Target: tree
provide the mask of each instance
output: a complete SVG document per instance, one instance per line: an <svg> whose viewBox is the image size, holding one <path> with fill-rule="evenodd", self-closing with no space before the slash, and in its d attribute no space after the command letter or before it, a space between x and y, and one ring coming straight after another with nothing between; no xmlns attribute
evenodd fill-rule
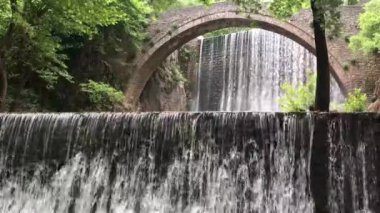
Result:
<svg viewBox="0 0 380 213"><path fill-rule="evenodd" d="M4 111L5 109L7 89L7 76L5 68L2 61L1 56L0 59L0 112Z"/></svg>
<svg viewBox="0 0 380 213"><path fill-rule="evenodd" d="M365 12L361 14L359 22L360 30L359 34L354 36L350 40L350 47L355 50L359 50L366 53L370 53L379 54L380 52L380 17L379 13L380 9L380 0L372 0L366 4L364 8Z"/></svg>
<svg viewBox="0 0 380 213"><path fill-rule="evenodd" d="M316 49L317 65L317 78L316 89L315 110L320 111L329 111L330 99L330 80L329 61L327 45L325 30L326 24L326 20L324 8L325 5L322 5L322 0L311 0L311 7L313 15L313 22L315 45Z"/></svg>
<svg viewBox="0 0 380 213"><path fill-rule="evenodd" d="M330 81L329 62L326 35L326 30L329 30L331 37L338 36L341 28L340 14L337 8L345 2L338 0L331 0L327 1L323 0L274 0L271 6L271 9L275 15L284 18L288 17L303 7L311 7L313 17L313 21L312 25L314 30L314 34L317 62L317 80L315 102L315 109L318 111L329 111L330 95L329 93L330 89ZM351 0L345 3L352 4L357 1Z"/></svg>
<svg viewBox="0 0 380 213"><path fill-rule="evenodd" d="M84 82L88 80L74 79L74 70L70 69L73 59L73 50L78 50L91 41L96 39L100 34L106 32L105 28L120 27L133 43L141 43L144 37L144 31L151 9L145 1L131 0L99 0L89 1L81 0L77 1L65 0L61 1L49 0L0 0L0 57L3 63L2 74L8 78L2 78L3 85L8 85L10 90L1 90L9 93L10 107L19 106L21 102L27 102L24 98L39 99L40 107L47 108L47 94L51 94L55 97L59 97L63 92L56 89L64 86L58 85L77 85L78 91L80 82ZM8 74L4 71L6 67Z"/></svg>
<svg viewBox="0 0 380 213"><path fill-rule="evenodd" d="M145 38L145 30L148 23L155 14L174 7L198 4L205 4L213 2L212 0L97 0L64 0L60 1L52 0L0 0L0 57L2 61L1 76L8 76L1 79L1 86L8 85L7 89L0 90L7 93L7 110L13 111L22 110L49 111L70 110L75 111L87 109L94 104L88 91L99 87L88 87L84 93L81 86L91 81L104 84L117 90L121 90L121 84L117 81L112 69L113 65L126 67L126 60L132 60L141 45L150 38ZM5 104L4 98L1 102ZM70 105L68 109L65 105Z"/></svg>
<svg viewBox="0 0 380 213"><path fill-rule="evenodd" d="M18 3L14 0L9 0L11 1L0 1L0 10L3 11L0 15L0 112L5 111L6 101L8 86L7 71L6 71L3 59L2 60L3 53L8 47L3 44L7 44L10 37L13 31L15 26L15 22L10 19L11 15L12 15L17 12L16 11L16 3ZM2 36L2 34L5 34L2 39L1 34Z"/></svg>

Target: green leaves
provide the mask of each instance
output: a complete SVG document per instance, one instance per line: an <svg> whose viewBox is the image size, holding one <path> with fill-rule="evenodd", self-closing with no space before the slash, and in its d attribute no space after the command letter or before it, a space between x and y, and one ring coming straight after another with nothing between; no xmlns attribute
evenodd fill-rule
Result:
<svg viewBox="0 0 380 213"><path fill-rule="evenodd" d="M270 10L275 16L279 18L284 19L288 18L296 13L301 9L303 8L310 7L310 0L274 0L270 5Z"/></svg>
<svg viewBox="0 0 380 213"><path fill-rule="evenodd" d="M294 86L288 83L283 84L281 87L283 95L279 100L280 107L282 111L287 112L302 112L309 111L310 108L314 106L314 101L316 85L316 74L311 72L308 76L307 82L305 84ZM344 103L342 104L331 103L332 108L339 111L352 112L364 112L367 110L368 98L366 94L362 93L360 89L355 89L354 91L350 92Z"/></svg>
<svg viewBox="0 0 380 213"><path fill-rule="evenodd" d="M290 83L286 83L281 86L282 92L285 94L279 99L280 109L285 112L302 112L309 111L310 108L314 106L314 101L316 86L316 74L309 73L307 83L296 86L294 86Z"/></svg>
<svg viewBox="0 0 380 213"><path fill-rule="evenodd" d="M331 38L335 37L339 35L341 31L342 23L341 25L340 14L338 7L345 3L341 0L316 0L317 7L321 12L321 16L323 15L325 19L324 27L329 33ZM300 11L301 9L306 8L310 8L310 0L274 0L270 6L270 10L272 11L273 15L279 18L284 19L288 18L293 15ZM350 5L351 4L356 2L356 0L349 0Z"/></svg>
<svg viewBox="0 0 380 213"><path fill-rule="evenodd" d="M262 5L261 4L261 0L231 0L235 3L241 6L243 10L243 11L251 13L255 13L259 11L260 10Z"/></svg>
<svg viewBox="0 0 380 213"><path fill-rule="evenodd" d="M344 104L344 108L346 112L363 112L367 111L368 99L367 95L364 93L362 93L360 89L355 89L353 92L349 93L345 103Z"/></svg>
<svg viewBox="0 0 380 213"><path fill-rule="evenodd" d="M148 21L148 17L152 10L145 0L60 0L0 0L0 53L4 60L9 76L9 85L15 97L21 97L19 93L25 90L31 91L25 94L41 95L40 100L46 93L55 94L59 97L67 97L57 88L68 87L77 89L81 86L75 82L82 82L89 79L86 75L79 75L72 66L78 64L78 58L79 48L91 43L95 48L107 45L108 49L117 49L116 45L131 45L128 50L135 49L144 37L144 30ZM12 1L16 2L13 12L10 5ZM17 100L11 96L9 100ZM97 80L107 79L104 77ZM94 53L91 57L96 57ZM99 61L103 59L95 58Z"/></svg>
<svg viewBox="0 0 380 213"><path fill-rule="evenodd" d="M143 6L144 4L135 0L126 0L128 1L114 0L71 1L39 0L35 1L25 0L27 3L24 8L25 12L35 19L38 19L40 24L55 31L56 33L65 35L76 34L90 37L98 32L99 27L113 25L119 22L124 22L128 23L135 18L130 17L135 13L127 13L137 8L138 12L144 13L149 12ZM41 11L37 14L35 13Z"/></svg>
<svg viewBox="0 0 380 213"><path fill-rule="evenodd" d="M354 36L350 40L350 48L368 53L372 53L376 54L380 53L380 0L372 0L365 5L365 12L361 14L359 22L360 30L359 34Z"/></svg>
<svg viewBox="0 0 380 213"><path fill-rule="evenodd" d="M184 7L200 5L208 5L217 2L217 0L150 0L150 3L155 11L159 13L167 10L172 9Z"/></svg>
<svg viewBox="0 0 380 213"><path fill-rule="evenodd" d="M154 14L170 8L211 3L215 0L59 0L0 0L0 55L4 59L8 74L9 88L12 92L9 97L10 105L18 101L28 103L33 100L33 106L40 104L40 109L49 109L54 108L76 110L86 109L90 102L94 105L90 109L103 110L110 109L112 104L120 102L123 95L111 86L119 88L121 83L113 71L110 58L119 57L122 64L132 59L145 38L145 29ZM173 73L173 81L183 81L182 76L176 69ZM69 102L65 106L61 105L62 100ZM88 94L89 100L84 99L84 94ZM15 2L13 9L11 7L11 2ZM77 82L88 82L82 85ZM22 94L22 91L29 91ZM70 94L66 94L68 90Z"/></svg>
<svg viewBox="0 0 380 213"><path fill-rule="evenodd" d="M90 102L94 104L94 109L99 110L112 110L116 104L121 104L124 99L124 95L121 91L117 90L110 85L105 83L92 81L93 80L89 80L88 83L84 83L80 84L82 92L83 92L87 93L89 98Z"/></svg>
<svg viewBox="0 0 380 213"><path fill-rule="evenodd" d="M4 35L7 30L10 23L12 13L11 12L10 4L8 0L0 0L0 38Z"/></svg>

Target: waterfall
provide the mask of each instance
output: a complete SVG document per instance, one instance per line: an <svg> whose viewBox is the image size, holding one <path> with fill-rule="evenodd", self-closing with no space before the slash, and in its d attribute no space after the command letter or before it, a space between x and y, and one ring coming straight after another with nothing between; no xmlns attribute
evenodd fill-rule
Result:
<svg viewBox="0 0 380 213"><path fill-rule="evenodd" d="M84 213L90 212L169 213L187 212L192 213L247 212L311 212L312 204L307 192L308 161L310 157L309 146L309 131L311 124L308 116L280 116L248 113L234 114L152 114L45 114L5 115L1 117L1 169L0 212L25 212L32 213L73 212Z"/></svg>
<svg viewBox="0 0 380 213"><path fill-rule="evenodd" d="M322 134L314 125L315 118L323 118L328 125L330 150L329 205L334 212L343 212L346 208L353 212L379 212L380 159L378 142L380 138L378 130L379 121L366 114L349 115L254 113L216 113L141 113L119 114L115 113L55 114L4 114L0 116L0 212L15 213L102 213L106 212L121 213L250 213L254 212L281 213L302 213L313 212L314 203L310 191L310 170L311 148L315 134Z"/></svg>
<svg viewBox="0 0 380 213"><path fill-rule="evenodd" d="M198 111L254 111L258 112L269 111L279 111L278 99L282 96L281 87L283 83L288 82L294 85L306 82L308 72L316 69L316 60L314 55L297 43L281 35L260 29L254 29L249 31L236 33L202 40L199 64L197 88L196 97L197 101L193 110ZM341 103L344 98L334 78L332 78L331 94L331 98L333 102Z"/></svg>

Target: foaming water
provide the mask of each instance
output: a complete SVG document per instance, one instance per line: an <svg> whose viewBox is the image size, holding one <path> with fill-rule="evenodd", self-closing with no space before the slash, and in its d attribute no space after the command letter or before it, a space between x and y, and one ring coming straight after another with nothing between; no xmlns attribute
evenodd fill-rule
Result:
<svg viewBox="0 0 380 213"><path fill-rule="evenodd" d="M312 155L318 156L323 153L311 152L313 146L325 141L314 141L315 135L328 134L329 153L328 184L328 205L331 212L375 213L379 211L380 161L379 157L380 121L367 114L326 115L322 114L216 113L138 113L123 114L111 113L91 114L0 114L0 212L21 213L157 213L253 213L303 213L314 212L314 202L311 194L311 184L320 184L310 180ZM321 118L328 126L328 132L321 132L314 121Z"/></svg>
<svg viewBox="0 0 380 213"><path fill-rule="evenodd" d="M1 170L0 211L37 213L64 212L167 213L187 212L192 213L247 212L312 212L313 204L309 195L307 183L308 176L310 119L306 116L277 116L273 114L232 113L220 114L216 113L198 114L45 114L5 115L1 116Z"/></svg>
<svg viewBox="0 0 380 213"><path fill-rule="evenodd" d="M193 109L195 111L240 111L271 112L280 111L278 100L282 96L281 85L287 82L296 85L306 82L308 72L316 70L316 59L314 55L297 43L285 37L275 33L259 29L254 29L249 31L236 33L218 37L209 38L202 40L200 54L196 97ZM332 78L331 95L332 101L338 103L343 102L344 98L334 78Z"/></svg>

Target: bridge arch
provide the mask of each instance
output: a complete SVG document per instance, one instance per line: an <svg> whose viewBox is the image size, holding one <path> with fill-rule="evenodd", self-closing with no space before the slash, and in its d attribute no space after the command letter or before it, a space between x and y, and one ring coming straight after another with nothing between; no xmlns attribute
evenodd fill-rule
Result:
<svg viewBox="0 0 380 213"><path fill-rule="evenodd" d="M291 23L278 20L269 16L257 14L249 14L241 12L239 8L233 5L221 7L216 5L211 8L203 8L204 11L199 11L194 15L181 17L176 20L157 23L149 27L150 31L153 36L150 41L150 47L146 46L140 54L136 58L134 65L135 70L130 78L125 91L126 100L124 105L129 107L135 106L146 84L153 74L166 58L166 57L186 43L199 36L220 29L231 27L255 27L274 32L293 40L301 45L314 54L315 54L315 43L312 35ZM330 52L329 56L330 62L330 71L344 94L347 94L347 90L349 83L348 77L346 75L342 66L334 55ZM169 13L166 17L170 17Z"/></svg>

